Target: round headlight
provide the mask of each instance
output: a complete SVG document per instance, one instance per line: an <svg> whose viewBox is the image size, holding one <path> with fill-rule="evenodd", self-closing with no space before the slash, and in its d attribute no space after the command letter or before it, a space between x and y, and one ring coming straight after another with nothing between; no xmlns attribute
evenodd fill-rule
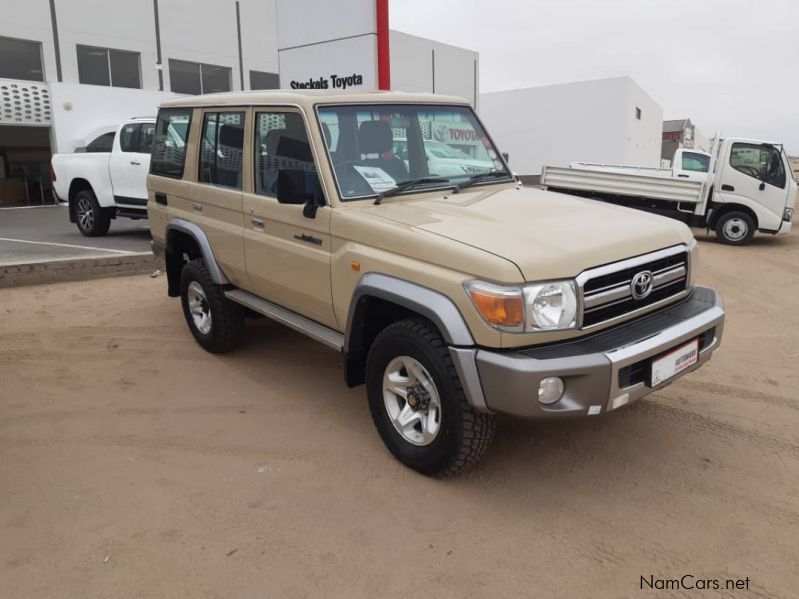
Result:
<svg viewBox="0 0 799 599"><path fill-rule="evenodd" d="M536 325L540 329L556 329L569 328L575 325L577 309L576 295L573 286L566 282L555 282L541 285L534 297L531 308L532 315Z"/></svg>

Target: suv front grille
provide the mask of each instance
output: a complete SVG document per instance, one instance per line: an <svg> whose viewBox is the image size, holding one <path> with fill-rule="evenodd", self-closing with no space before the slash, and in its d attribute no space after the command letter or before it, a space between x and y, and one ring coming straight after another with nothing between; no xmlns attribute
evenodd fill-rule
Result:
<svg viewBox="0 0 799 599"><path fill-rule="evenodd" d="M588 328L611 320L674 296L679 296L686 290L689 272L688 253L684 248L675 248L674 251L655 252L648 261L645 255L639 259L620 262L616 271L612 265L586 271L582 277L581 299L583 308L582 328ZM632 293L632 283L635 276L646 271L652 275L652 291L645 297L637 300Z"/></svg>

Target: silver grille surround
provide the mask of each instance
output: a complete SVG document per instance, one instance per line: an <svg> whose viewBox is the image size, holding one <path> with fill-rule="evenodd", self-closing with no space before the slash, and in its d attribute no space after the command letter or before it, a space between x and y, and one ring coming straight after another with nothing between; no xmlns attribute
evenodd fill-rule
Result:
<svg viewBox="0 0 799 599"><path fill-rule="evenodd" d="M680 300L690 295L692 287L691 264L691 248L684 243L671 247L617 262L586 270L576 277L578 292L578 330L589 330L628 319ZM586 293L584 285L595 278L638 267L644 267L650 263L684 253L685 262L652 271L654 282L652 293L680 283L685 284L674 294L611 318L584 326L585 312L603 308L632 299L630 288L631 278L625 279Z"/></svg>

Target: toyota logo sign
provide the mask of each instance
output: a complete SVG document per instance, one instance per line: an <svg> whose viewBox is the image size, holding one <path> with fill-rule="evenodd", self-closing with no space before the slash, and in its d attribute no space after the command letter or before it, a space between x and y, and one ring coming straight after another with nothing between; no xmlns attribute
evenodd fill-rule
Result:
<svg viewBox="0 0 799 599"><path fill-rule="evenodd" d="M636 300L642 300L649 296L653 288L653 277L651 271L643 271L636 274L632 279L630 287L632 297Z"/></svg>

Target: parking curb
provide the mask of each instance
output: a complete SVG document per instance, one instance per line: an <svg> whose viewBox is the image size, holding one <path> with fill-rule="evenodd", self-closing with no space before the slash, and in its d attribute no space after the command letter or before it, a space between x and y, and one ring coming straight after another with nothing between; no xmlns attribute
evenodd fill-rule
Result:
<svg viewBox="0 0 799 599"><path fill-rule="evenodd" d="M156 270L163 269L163 261L149 252L91 258L68 259L0 265L0 289L5 288L72 281L151 273Z"/></svg>

